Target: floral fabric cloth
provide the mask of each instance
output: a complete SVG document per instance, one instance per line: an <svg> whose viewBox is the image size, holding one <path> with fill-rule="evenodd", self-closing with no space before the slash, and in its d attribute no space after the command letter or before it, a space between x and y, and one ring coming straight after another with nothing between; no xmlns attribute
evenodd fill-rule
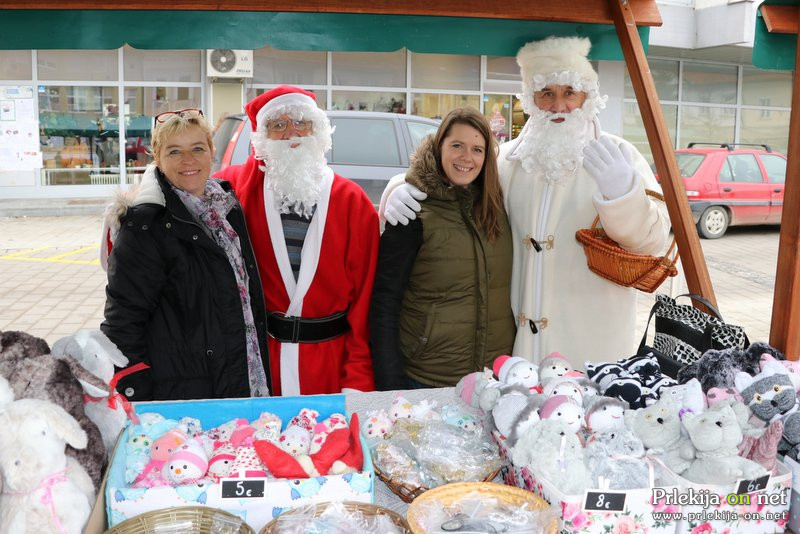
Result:
<svg viewBox="0 0 800 534"><path fill-rule="evenodd" d="M239 237L226 218L236 202L233 196L223 190L219 183L208 179L203 195L196 196L174 187L172 187L183 203L205 231L225 253L234 273L242 305L245 326L249 385L252 397L265 397L269 395L265 372L261 356L256 329L249 296L249 279L244 263Z"/></svg>

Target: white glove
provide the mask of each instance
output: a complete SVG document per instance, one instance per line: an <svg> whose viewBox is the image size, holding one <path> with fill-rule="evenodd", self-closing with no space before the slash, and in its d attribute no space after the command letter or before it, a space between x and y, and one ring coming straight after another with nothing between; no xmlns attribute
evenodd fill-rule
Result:
<svg viewBox="0 0 800 534"><path fill-rule="evenodd" d="M636 173L632 163L633 157L630 145L624 144L618 146L608 135L602 135L599 140L592 140L583 150L584 157L583 162L584 169L596 180L600 193L608 200L613 200L623 196L632 190Z"/></svg>
<svg viewBox="0 0 800 534"><path fill-rule="evenodd" d="M417 200L423 200L427 198L427 194L421 191L416 187L408 183L403 183L395 188L389 195L386 202L386 206L384 210L384 218L390 225L395 226L399 223L406 226L412 220L416 218L416 213L421 210L421 206Z"/></svg>

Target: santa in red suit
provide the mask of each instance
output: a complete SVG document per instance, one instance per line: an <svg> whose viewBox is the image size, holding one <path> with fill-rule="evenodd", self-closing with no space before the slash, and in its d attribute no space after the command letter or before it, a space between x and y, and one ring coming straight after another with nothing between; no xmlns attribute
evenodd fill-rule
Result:
<svg viewBox="0 0 800 534"><path fill-rule="evenodd" d="M360 186L332 172L323 156L331 146L331 127L325 113L316 106L314 93L284 85L266 92L252 100L245 108L252 125L252 153L245 164L228 168L219 175L231 182L242 205L263 285L268 315L270 363L273 379L273 395L286 395L338 393L350 389L369 391L375 389L369 344L368 311L377 258L379 227L377 212Z"/></svg>

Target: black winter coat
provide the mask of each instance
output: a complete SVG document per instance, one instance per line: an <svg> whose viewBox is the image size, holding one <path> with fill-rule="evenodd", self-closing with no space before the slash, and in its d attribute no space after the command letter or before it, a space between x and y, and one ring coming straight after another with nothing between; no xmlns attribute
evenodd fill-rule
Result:
<svg viewBox="0 0 800 534"><path fill-rule="evenodd" d="M244 318L234 273L223 250L210 238L192 216L158 170L158 183L166 204L150 203L135 205L121 218L119 232L109 257L107 295L104 321L100 328L130 360L129 367L139 362L149 363L151 369L137 372L120 380L116 389L130 400L150 400L250 397ZM238 234L249 278L249 292L264 368L271 391L264 302L261 284L241 207L237 202L226 218ZM230 192L230 185L223 181L221 185Z"/></svg>

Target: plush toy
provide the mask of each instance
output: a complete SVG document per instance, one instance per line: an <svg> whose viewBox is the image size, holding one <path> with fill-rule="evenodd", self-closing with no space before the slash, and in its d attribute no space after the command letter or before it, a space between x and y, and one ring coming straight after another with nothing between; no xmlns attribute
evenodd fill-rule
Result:
<svg viewBox="0 0 800 534"><path fill-rule="evenodd" d="M82 534L94 501L94 488L90 477L75 459L65 455L65 445L69 444L78 451L87 445L87 436L76 420L60 407L50 402L38 399L22 399L5 404L0 411L0 427L4 429L0 434L0 474L4 482L0 500L0 532L8 533L39 532L59 532L69 534ZM7 382L2 378L3 399L8 402L13 396Z"/></svg>
<svg viewBox="0 0 800 534"><path fill-rule="evenodd" d="M243 444L235 448L235 458L234 458L228 474L229 478L243 478L266 477L267 473L261 460L258 455L253 442L252 444L248 443Z"/></svg>
<svg viewBox="0 0 800 534"><path fill-rule="evenodd" d="M672 397L674 404L679 408L679 417L681 420L686 413L691 413L698 414L703 412L706 407L705 398L699 381L695 378L683 384L664 387L661 391L661 396L668 395Z"/></svg>
<svg viewBox="0 0 800 534"><path fill-rule="evenodd" d="M347 428L348 426L346 417L340 413L334 413L323 421L316 424L313 428L313 433L309 450L309 454L316 454L322 447L329 434L335 430L341 428Z"/></svg>
<svg viewBox="0 0 800 534"><path fill-rule="evenodd" d="M760 367L763 372L766 364L770 362L777 362L785 367L788 372L789 377L794 387L796 392L800 392L800 361L778 360L772 355L768 353L762 355L760 362Z"/></svg>
<svg viewBox="0 0 800 534"><path fill-rule="evenodd" d="M233 467L233 464L236 458L236 451L230 443L224 444L214 451L208 461L207 474L214 482L218 482L222 478L228 477Z"/></svg>
<svg viewBox="0 0 800 534"><path fill-rule="evenodd" d="M80 381L86 394L84 398L86 415L97 425L109 455L112 451L117 439L129 418L134 424L139 423L135 411L127 399L116 391L115 367L124 368L128 366L128 358L99 330L80 330L74 334L57 340L53 345L51 353L55 358L63 358L68 355L74 358L82 367L105 383L108 389L98 389L88 382Z"/></svg>
<svg viewBox="0 0 800 534"><path fill-rule="evenodd" d="M623 401L616 398L600 396L586 409L585 420L586 426L591 438L596 435L609 433L617 431L625 427L624 412L628 409L628 405Z"/></svg>
<svg viewBox="0 0 800 534"><path fill-rule="evenodd" d="M797 396L793 385L785 368L777 362L764 364L764 369L759 373L753 376L743 372L737 373L735 377L735 386L741 393L744 402L751 410L756 417L768 423L785 417L797 411Z"/></svg>
<svg viewBox="0 0 800 534"><path fill-rule="evenodd" d="M155 440L151 448L150 460L142 471L133 482L132 487L139 488L149 488L168 484L164 467L172 452L186 441L187 437L176 429L173 428Z"/></svg>
<svg viewBox="0 0 800 534"><path fill-rule="evenodd" d="M455 390L456 395L460 397L464 403L485 413L489 412L492 408L496 397L489 395L487 391L500 386L500 383L494 378L490 369L484 367L484 370L471 373L462 377L456 385ZM481 402L482 396L486 398Z"/></svg>
<svg viewBox="0 0 800 534"><path fill-rule="evenodd" d="M406 398L400 394L396 394L395 398L394 398L389 410L389 417L392 422L395 422L399 419L408 418L412 418L412 408L413 404Z"/></svg>
<svg viewBox="0 0 800 534"><path fill-rule="evenodd" d="M539 416L538 411L545 399L541 394L530 395L521 390L514 390L500 397L492 411L492 419L497 430L508 439L515 428L517 428L517 434L521 433L520 425L526 426L539 420Z"/></svg>
<svg viewBox="0 0 800 534"><path fill-rule="evenodd" d="M570 377L570 380L576 383L582 392L584 408L587 408L593 401L597 397L601 395L600 389L598 384L584 375L577 377Z"/></svg>
<svg viewBox="0 0 800 534"><path fill-rule="evenodd" d="M384 439L390 432L394 424L390 418L386 410L376 410L368 413L362 424L361 430L367 439Z"/></svg>
<svg viewBox="0 0 800 534"><path fill-rule="evenodd" d="M686 414L683 421L696 452L694 462L681 474L687 479L694 482L708 484L728 484L740 479L756 479L768 473L760 464L739 456L737 447L743 437L734 412L729 406L714 410L710 410L698 415Z"/></svg>
<svg viewBox="0 0 800 534"><path fill-rule="evenodd" d="M463 407L455 405L444 405L441 410L441 420L448 424L470 432L477 432L482 430L482 426L476 417L472 414L467 412Z"/></svg>
<svg viewBox="0 0 800 534"><path fill-rule="evenodd" d="M578 404L583 405L583 389L573 380L563 377L557 377L548 381L546 385L543 388L542 394L547 398L557 395L565 395L570 397Z"/></svg>
<svg viewBox="0 0 800 534"><path fill-rule="evenodd" d="M205 476L208 469L209 460L201 443L194 439L190 439L184 443L172 452L166 465L167 472L172 485L176 486L183 485L195 484Z"/></svg>
<svg viewBox="0 0 800 534"><path fill-rule="evenodd" d="M255 439L267 440L272 441L277 441L279 438L282 426L282 421L278 416L269 412L262 412L258 418L249 424L256 430L252 437Z"/></svg>
<svg viewBox="0 0 800 534"><path fill-rule="evenodd" d="M498 380L501 384L512 385L520 385L527 388L533 392L541 392L539 385L538 367L522 357L503 355L496 358L493 365L493 370Z"/></svg>
<svg viewBox="0 0 800 534"><path fill-rule="evenodd" d="M705 394L707 406L711 407L711 406L729 399L741 401L743 400L740 393L733 387L721 388L713 387L708 390L709 391Z"/></svg>
<svg viewBox="0 0 800 534"><path fill-rule="evenodd" d="M658 402L651 406L636 410L629 410L625 412L625 423L642 442L647 449L655 449L657 457L661 458L667 467L679 475L688 468L694 455L690 440L682 435L679 414L679 409L674 403L671 396L665 396L660 398Z"/></svg>
<svg viewBox="0 0 800 534"><path fill-rule="evenodd" d="M584 462L584 450L576 434L562 420L553 419L542 421L530 427L517 441L511 449L512 462L518 466L529 466L538 474L552 482L560 490L569 495L581 494L590 484L589 472Z"/></svg>
<svg viewBox="0 0 800 534"><path fill-rule="evenodd" d="M573 370L572 364L562 355L558 352L553 352L540 361L539 368L539 379L540 383L544 384L549 380L553 378L562 376Z"/></svg>
<svg viewBox="0 0 800 534"><path fill-rule="evenodd" d="M147 434L131 434L128 439L125 447L126 455L126 466L125 477L126 483L130 484L142 473L150 458L153 440Z"/></svg>
<svg viewBox="0 0 800 534"><path fill-rule="evenodd" d="M768 354L779 360L785 359L781 352L767 344L762 342L756 342L744 350L734 348L721 350L708 350L696 361L679 369L677 378L679 383L684 383L696 377L700 382L704 392L708 392L711 388L716 387L724 389L735 386L735 378L738 372L743 372L753 376L760 372L760 361L764 355Z"/></svg>
<svg viewBox="0 0 800 534"><path fill-rule="evenodd" d="M649 484L649 467L644 459L645 451L642 442L623 424L603 433L595 433L592 440L586 445L585 459L592 481L592 487L615 489L647 488Z"/></svg>
<svg viewBox="0 0 800 534"><path fill-rule="evenodd" d="M309 454L313 429L317 422L318 411L307 408L303 408L298 415L291 419L280 436L277 445L290 455L295 456Z"/></svg>
<svg viewBox="0 0 800 534"><path fill-rule="evenodd" d="M206 432L207 437L215 444L215 447L230 441L233 433L237 429L248 424L247 419L240 418L236 418L214 428L210 429Z"/></svg>
<svg viewBox="0 0 800 534"><path fill-rule="evenodd" d="M622 377L628 377L632 376L619 363L601 362L590 362L586 361L585 366L587 377L597 383L602 393L615 379Z"/></svg>
<svg viewBox="0 0 800 534"><path fill-rule="evenodd" d="M180 432L189 438L193 438L199 436L203 433L202 425L199 419L188 417L183 417L178 422L175 428Z"/></svg>
<svg viewBox="0 0 800 534"><path fill-rule="evenodd" d="M542 420L555 419L563 421L574 433L578 433L584 425L584 415L582 406L577 403L570 397L563 395L557 395L546 400L539 411L539 415Z"/></svg>
<svg viewBox="0 0 800 534"><path fill-rule="evenodd" d="M75 449L68 445L67 455L76 458L90 476L97 492L109 456L97 425L86 414L84 408L84 384L90 384L99 392L103 391L108 392L108 386L99 378L84 369L76 359L68 355L60 359L53 358L46 341L22 332L6 331L0 333L0 375L6 377L16 399L31 398L46 400L62 407L77 421L88 437L88 442L85 448Z"/></svg>

